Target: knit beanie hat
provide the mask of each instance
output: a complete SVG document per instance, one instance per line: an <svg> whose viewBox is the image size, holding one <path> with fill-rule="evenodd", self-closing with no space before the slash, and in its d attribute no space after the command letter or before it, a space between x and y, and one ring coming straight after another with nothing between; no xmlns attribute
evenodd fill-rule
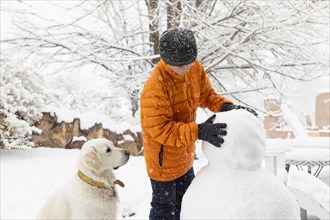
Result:
<svg viewBox="0 0 330 220"><path fill-rule="evenodd" d="M197 56L197 50L196 41L192 31L184 28L179 28L175 27L170 29L163 32L160 38L159 49L161 58L168 64L172 66L183 66L194 62Z"/></svg>

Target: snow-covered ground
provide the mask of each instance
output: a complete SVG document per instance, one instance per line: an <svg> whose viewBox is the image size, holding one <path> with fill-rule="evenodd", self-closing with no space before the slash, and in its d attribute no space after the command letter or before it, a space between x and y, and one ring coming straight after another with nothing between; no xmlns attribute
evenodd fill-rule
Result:
<svg viewBox="0 0 330 220"><path fill-rule="evenodd" d="M31 150L13 150L7 151L1 150L1 204L0 219L34 219L42 205L51 194L59 187L66 183L70 177L76 173L75 163L80 150L71 150L44 148L34 148ZM118 187L120 198L120 217L134 213L136 214L125 219L148 219L151 195L151 188L149 179L146 173L144 159L143 157L131 157L127 164L115 171L116 177L125 183L125 188ZM195 160L194 168L197 173L207 162L198 145L197 153L199 160ZM324 169L320 175L324 178L329 178L329 169ZM317 219L313 216L309 215L309 219Z"/></svg>
<svg viewBox="0 0 330 220"><path fill-rule="evenodd" d="M1 150L1 219L34 219L42 205L51 194L59 187L66 183L76 172L75 164L78 156L79 150L52 149L50 148L34 148L30 150L13 150L7 151ZM115 171L117 179L125 183L125 188L117 187L120 198L121 215L129 215L134 211L135 215L129 218L136 219L147 219L149 213L151 193L150 181L145 170L144 157L131 157L127 164ZM196 170L207 163L206 158L202 158L196 161Z"/></svg>

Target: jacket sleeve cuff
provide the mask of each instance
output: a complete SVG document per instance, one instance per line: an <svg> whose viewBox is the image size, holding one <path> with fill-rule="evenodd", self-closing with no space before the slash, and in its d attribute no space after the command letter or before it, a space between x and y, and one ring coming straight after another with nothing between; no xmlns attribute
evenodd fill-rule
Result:
<svg viewBox="0 0 330 220"><path fill-rule="evenodd" d="M229 107L230 106L234 104L232 103L224 102L226 103L223 103L220 107L220 111L218 112L222 112L230 110Z"/></svg>

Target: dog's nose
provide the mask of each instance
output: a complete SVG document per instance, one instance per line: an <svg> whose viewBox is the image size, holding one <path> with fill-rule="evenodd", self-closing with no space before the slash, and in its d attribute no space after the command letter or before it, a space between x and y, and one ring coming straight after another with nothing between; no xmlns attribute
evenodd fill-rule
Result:
<svg viewBox="0 0 330 220"><path fill-rule="evenodd" d="M125 155L129 156L130 154L130 152L127 148L124 152Z"/></svg>

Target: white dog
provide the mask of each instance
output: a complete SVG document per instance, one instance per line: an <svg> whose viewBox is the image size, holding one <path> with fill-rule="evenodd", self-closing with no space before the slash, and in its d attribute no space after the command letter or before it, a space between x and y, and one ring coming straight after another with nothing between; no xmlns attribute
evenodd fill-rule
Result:
<svg viewBox="0 0 330 220"><path fill-rule="evenodd" d="M77 162L77 166L78 170L70 182L56 192L46 203L37 217L39 219L115 219L117 216L117 207L118 197L115 184L124 185L120 181L115 179L113 169L116 169L125 164L129 160L129 155L127 151L114 146L112 142L104 138L97 138L99 139L88 140L83 146Z"/></svg>

